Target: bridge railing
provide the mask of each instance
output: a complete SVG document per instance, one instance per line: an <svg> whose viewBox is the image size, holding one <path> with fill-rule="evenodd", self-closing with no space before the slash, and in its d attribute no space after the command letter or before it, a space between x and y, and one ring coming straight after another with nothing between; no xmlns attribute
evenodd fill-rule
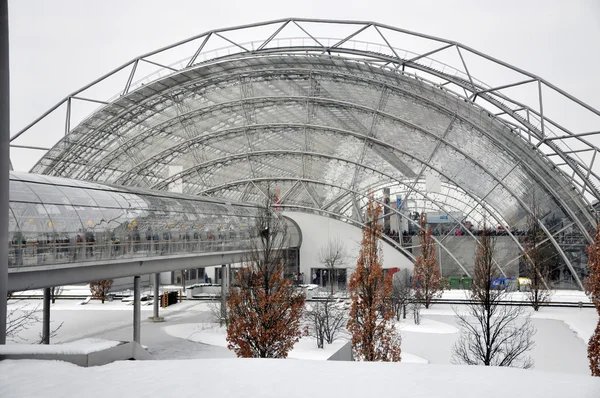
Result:
<svg viewBox="0 0 600 398"><path fill-rule="evenodd" d="M10 268L28 267L61 264L92 262L107 260L179 255L197 253L203 253L248 250L251 246L252 239L219 239L201 240L197 239L189 240L185 239L159 240L111 240L100 242L38 242L10 243L8 263Z"/></svg>

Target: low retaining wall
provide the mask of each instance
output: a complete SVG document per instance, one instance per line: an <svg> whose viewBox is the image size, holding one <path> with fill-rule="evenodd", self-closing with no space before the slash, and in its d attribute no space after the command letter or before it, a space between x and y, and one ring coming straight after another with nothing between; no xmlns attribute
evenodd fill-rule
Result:
<svg viewBox="0 0 600 398"><path fill-rule="evenodd" d="M221 285L205 285L203 286L195 286L190 288L186 288L186 299L193 299L195 295L199 295L201 294L205 295L220 296L221 292Z"/></svg>
<svg viewBox="0 0 600 398"><path fill-rule="evenodd" d="M329 361L353 361L352 350L352 346L351 341L349 341L344 345L340 348L340 349L327 359Z"/></svg>
<svg viewBox="0 0 600 398"><path fill-rule="evenodd" d="M117 361L124 360L153 360L154 358L139 344L135 342L124 342L114 347L99 351L83 354L36 353L21 354L17 353L5 354L0 354L0 360L8 359L15 360L25 359L46 360L58 360L72 363L79 366L85 367L96 366L100 366Z"/></svg>

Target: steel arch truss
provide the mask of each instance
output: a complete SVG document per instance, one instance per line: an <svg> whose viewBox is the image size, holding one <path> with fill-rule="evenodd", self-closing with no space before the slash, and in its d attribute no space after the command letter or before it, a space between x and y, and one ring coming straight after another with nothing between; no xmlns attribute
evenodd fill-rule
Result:
<svg viewBox="0 0 600 398"><path fill-rule="evenodd" d="M219 195L245 201L260 200L260 181L278 181L283 205L349 219L353 211L358 224L365 195L388 186L407 198L417 198L422 208L459 211L476 221L486 217L499 225L523 230L534 205L542 210L538 220L580 286L582 271L572 265L562 233L567 229L570 237L589 243L596 218L592 204L600 199L600 179L594 163L599 149L586 138L599 132L600 112L563 91L546 80L459 43L372 22L290 18L211 31L140 56L74 92L11 138L12 148L44 149L20 144L19 139L64 110L64 135L40 160L31 171L51 175L165 190L181 185L185 193ZM548 110L564 107L593 128L582 132L560 112ZM82 102L101 106L80 121L74 115L75 107ZM440 176L442 192L427 192L425 180L431 174ZM119 94L109 99L93 96L107 86ZM400 50L395 43L414 46ZM509 229L508 234L521 247Z"/></svg>

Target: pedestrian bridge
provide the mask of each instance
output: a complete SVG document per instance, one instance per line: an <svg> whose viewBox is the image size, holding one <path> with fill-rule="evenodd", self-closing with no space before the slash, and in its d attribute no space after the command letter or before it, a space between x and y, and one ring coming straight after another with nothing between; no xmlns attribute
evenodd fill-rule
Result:
<svg viewBox="0 0 600 398"><path fill-rule="evenodd" d="M18 172L10 172L9 255L8 291L44 288L68 284L225 264L242 261L244 255L261 232L257 226L260 208L251 204L232 203L225 199L211 198L117 186L113 186ZM300 228L289 218L283 217L286 233L282 247L288 249L299 248L302 240Z"/></svg>

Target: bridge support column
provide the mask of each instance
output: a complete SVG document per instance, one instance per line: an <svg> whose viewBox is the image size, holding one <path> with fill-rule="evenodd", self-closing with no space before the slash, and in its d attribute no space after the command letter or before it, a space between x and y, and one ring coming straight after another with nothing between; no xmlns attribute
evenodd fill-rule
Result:
<svg viewBox="0 0 600 398"><path fill-rule="evenodd" d="M139 344L141 344L141 303L140 280L140 276L134 276L134 298L133 321L133 340Z"/></svg>
<svg viewBox="0 0 600 398"><path fill-rule="evenodd" d="M153 312L153 316L148 318L148 321L153 322L164 322L164 317L160 317L159 314L160 294L159 296L160 273L154 273L154 291Z"/></svg>
<svg viewBox="0 0 600 398"><path fill-rule="evenodd" d="M228 264L227 267L227 285L226 287L228 292L231 285L232 277L231 264Z"/></svg>
<svg viewBox="0 0 600 398"><path fill-rule="evenodd" d="M42 344L50 344L50 317L51 295L51 288L44 288L43 299L43 315L42 338Z"/></svg>
<svg viewBox="0 0 600 398"><path fill-rule="evenodd" d="M226 287L228 283L228 277L227 266L222 264L221 269L221 317L223 320L226 319L227 315L227 291Z"/></svg>

